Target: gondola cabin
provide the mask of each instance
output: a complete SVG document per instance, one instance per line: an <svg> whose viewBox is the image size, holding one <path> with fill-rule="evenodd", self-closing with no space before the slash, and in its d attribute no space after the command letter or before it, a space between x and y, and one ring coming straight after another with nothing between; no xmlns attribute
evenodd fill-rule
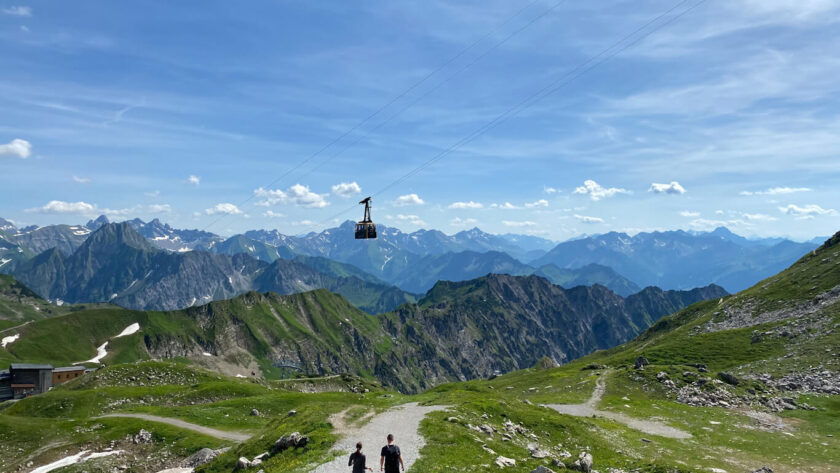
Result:
<svg viewBox="0 0 840 473"><path fill-rule="evenodd" d="M377 238L376 226L371 219L370 212L370 206L371 198L368 197L358 203L365 205L364 215L363 220L356 223L355 228L355 239L373 239Z"/></svg>

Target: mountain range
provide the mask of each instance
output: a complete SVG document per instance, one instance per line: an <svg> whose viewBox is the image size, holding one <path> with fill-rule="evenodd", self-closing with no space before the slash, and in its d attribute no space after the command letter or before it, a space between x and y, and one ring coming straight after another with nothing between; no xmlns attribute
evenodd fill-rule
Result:
<svg viewBox="0 0 840 473"><path fill-rule="evenodd" d="M727 295L717 285L690 291L663 291L654 287L624 299L601 285L565 289L537 276L490 275L470 281L438 283L420 302L403 304L396 310L375 316L360 311L342 296L323 289L290 295L249 292L234 298L176 311L149 312L110 308L86 310L32 322L14 329L19 338L0 353L0 359L67 363L88 358L88 353L136 322L143 332L111 342L105 362L127 362L141 359L178 357L231 374L258 370L268 378L282 376L288 369L309 374L350 373L375 376L383 383L406 392L414 392L448 381L472 379L531 366L544 355L563 362L628 340L665 315L700 300ZM137 244L132 259L159 258L167 252L151 252ZM111 225L96 232L124 232L123 238L135 238L127 225ZM277 277L284 269L262 273ZM288 260L277 260L275 264L298 264ZM78 263L68 260L67 269ZM85 245L82 255L90 254Z"/></svg>
<svg viewBox="0 0 840 473"><path fill-rule="evenodd" d="M62 303L107 302L134 309L170 310L232 297L251 290L270 291L286 294L326 287L345 296L364 310L379 312L392 309L403 303L415 300L414 296L370 277L360 278L355 268L343 268L343 264L320 265L321 271L306 265L304 261L279 259L270 264L241 253L231 256L203 251L169 252L155 247L128 223L102 224L73 254L65 256L58 248L49 249L18 266L12 274L42 297Z"/></svg>
<svg viewBox="0 0 840 473"><path fill-rule="evenodd" d="M492 273L541 275L565 287L601 283L624 297L650 285L671 289L687 289L714 283L733 291L743 289L791 264L800 255L820 245L815 241L800 243L778 238L748 239L721 228L708 232L667 231L629 235L615 232L583 237L557 244L543 238L524 235L490 235L476 228L451 235L435 230L424 230L408 233L381 224L378 239L360 241L350 238L354 223L349 221L338 227L298 236L285 235L275 230L253 230L226 239L205 231L175 229L155 219L148 223L136 219L126 222L154 246L172 252L205 251L231 256L245 254L267 263L299 256L320 257L351 265L376 278L381 283L394 285L407 292L424 293L440 280L467 280ZM79 248L92 231L109 221L102 216L82 226L58 225L17 229L8 220L0 226L0 263L0 272L11 273L23 262L50 248L57 248L65 257Z"/></svg>

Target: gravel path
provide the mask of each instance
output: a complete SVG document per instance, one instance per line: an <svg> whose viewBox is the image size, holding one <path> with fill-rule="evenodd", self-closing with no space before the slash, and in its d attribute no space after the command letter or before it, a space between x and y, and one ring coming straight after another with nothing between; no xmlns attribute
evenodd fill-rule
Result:
<svg viewBox="0 0 840 473"><path fill-rule="evenodd" d="M346 426L341 419L331 419L336 432L345 435L333 446L333 450L341 453L337 458L314 469L312 473L347 473L351 470L347 467L349 456L355 449L356 442L361 441L364 445L363 452L367 458L367 466L372 467L375 471L379 470L379 455L381 447L387 443L386 436L391 432L395 437L395 444L399 446L401 451L406 470L418 459L420 449L425 445L424 439L418 432L419 424L428 413L445 409L445 406L420 406L416 403L409 403L394 408L371 418L370 422L358 428Z"/></svg>
<svg viewBox="0 0 840 473"><path fill-rule="evenodd" d="M116 413L99 416L102 417L124 417L141 419L149 421L162 423L189 430L223 440L230 440L240 442L244 441L250 438L251 434L239 432L218 430L212 428L191 423L178 419L139 413Z"/></svg>
<svg viewBox="0 0 840 473"><path fill-rule="evenodd" d="M581 417L590 417L595 415L607 418L623 424L631 428L648 434L661 436L670 438L685 439L693 436L689 433L670 426L661 422L634 418L622 413L608 411L598 410L597 407L606 389L604 376L598 378L593 394L587 402L582 404L550 404L546 406L564 414Z"/></svg>

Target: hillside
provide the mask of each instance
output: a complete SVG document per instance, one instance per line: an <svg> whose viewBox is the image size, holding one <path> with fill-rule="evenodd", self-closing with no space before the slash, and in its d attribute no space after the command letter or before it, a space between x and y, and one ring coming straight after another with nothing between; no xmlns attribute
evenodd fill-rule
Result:
<svg viewBox="0 0 840 473"><path fill-rule="evenodd" d="M355 308L343 297L322 289L288 296L250 292L239 297L178 311L162 312L105 309L84 311L39 321L15 329L19 339L0 353L1 362L25 361L64 364L89 360L106 341L104 363L108 364L154 358L177 358L232 374L260 373L269 378L298 373L321 375L345 372L373 378L402 391L413 392L447 381L475 378L529 366L544 355L563 362L626 341L679 304L722 295L721 288L711 287L680 295L654 290L644 300L623 299L602 286L576 288L568 291L541 278L492 275L463 283L439 283L419 304L405 304L395 311L374 317ZM124 337L117 337L126 327L138 323L141 331Z"/></svg>
<svg viewBox="0 0 840 473"><path fill-rule="evenodd" d="M59 306L46 301L9 275L0 274L0 330L32 321L98 307L108 307L108 304L79 304L75 305L65 304Z"/></svg>
<svg viewBox="0 0 840 473"><path fill-rule="evenodd" d="M840 232L813 251L807 254L787 269L737 294L691 306L654 324L637 339L621 347L591 356L613 364L628 363L637 356L643 355L653 364L705 364L712 370L728 370L751 377L762 371L775 376L823 368L840 373L840 359L831 355L840 343Z"/></svg>

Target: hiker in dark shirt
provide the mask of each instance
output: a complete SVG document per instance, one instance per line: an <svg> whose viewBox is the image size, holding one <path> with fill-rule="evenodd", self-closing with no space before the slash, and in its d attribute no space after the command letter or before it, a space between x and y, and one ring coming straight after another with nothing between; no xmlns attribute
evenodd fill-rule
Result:
<svg viewBox="0 0 840 473"><path fill-rule="evenodd" d="M382 448L381 452L380 467L380 471L384 471L386 473L399 473L400 467L402 467L402 471L406 471L405 470L399 447L394 444L394 438L393 434L388 434L387 438L388 444Z"/></svg>
<svg viewBox="0 0 840 473"><path fill-rule="evenodd" d="M372 472L374 468L366 467L366 457L361 453L362 447L362 443L358 442L356 445L356 451L350 455L348 466L352 466L352 473L364 473L366 469Z"/></svg>

